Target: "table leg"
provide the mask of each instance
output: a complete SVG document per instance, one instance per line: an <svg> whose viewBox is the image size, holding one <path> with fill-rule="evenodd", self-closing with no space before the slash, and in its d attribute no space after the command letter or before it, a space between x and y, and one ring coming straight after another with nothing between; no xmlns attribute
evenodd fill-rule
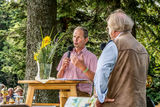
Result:
<svg viewBox="0 0 160 107"><path fill-rule="evenodd" d="M60 90L59 94L60 98L60 107L64 107L65 104L68 98L68 96L69 90Z"/></svg>
<svg viewBox="0 0 160 107"><path fill-rule="evenodd" d="M78 97L77 96L77 90L76 86L71 86L70 92L70 96Z"/></svg>
<svg viewBox="0 0 160 107"><path fill-rule="evenodd" d="M33 97L34 93L34 87L33 87L29 85L28 88L27 96L26 100L26 104L30 107L32 106Z"/></svg>
<svg viewBox="0 0 160 107"><path fill-rule="evenodd" d="M59 92L60 98L60 107L64 107L65 104L69 96L75 96L76 97L77 96L77 92L76 85L75 86L71 86L70 90L60 90L60 94Z"/></svg>

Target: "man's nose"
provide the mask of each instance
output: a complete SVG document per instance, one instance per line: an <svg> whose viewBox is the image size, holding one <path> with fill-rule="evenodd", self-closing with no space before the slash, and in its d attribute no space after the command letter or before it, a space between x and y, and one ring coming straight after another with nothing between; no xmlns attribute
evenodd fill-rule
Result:
<svg viewBox="0 0 160 107"><path fill-rule="evenodd" d="M76 43L78 40L78 38L75 38Z"/></svg>

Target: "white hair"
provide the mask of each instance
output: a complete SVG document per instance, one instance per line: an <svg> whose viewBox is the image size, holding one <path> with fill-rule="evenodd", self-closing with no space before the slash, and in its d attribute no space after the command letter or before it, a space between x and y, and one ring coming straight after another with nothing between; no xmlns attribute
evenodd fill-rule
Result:
<svg viewBox="0 0 160 107"><path fill-rule="evenodd" d="M111 14L109 16L107 19L108 27L110 27L112 31L116 31L123 32L130 31L131 33L134 24L133 20L127 15L126 16L125 12L120 9L119 9L115 11Z"/></svg>

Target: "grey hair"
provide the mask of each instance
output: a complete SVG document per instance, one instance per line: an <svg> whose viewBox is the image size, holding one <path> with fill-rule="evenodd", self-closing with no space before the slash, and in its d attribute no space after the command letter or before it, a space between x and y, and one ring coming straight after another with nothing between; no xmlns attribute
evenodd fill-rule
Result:
<svg viewBox="0 0 160 107"><path fill-rule="evenodd" d="M13 88L9 88L8 91L10 91L10 90L14 91L14 89Z"/></svg>
<svg viewBox="0 0 160 107"><path fill-rule="evenodd" d="M112 13L111 13L107 19L108 26L110 27L112 31L116 31L123 32L130 31L131 33L134 23L130 16L126 15L126 14L123 10L119 9L117 10L116 10Z"/></svg>
<svg viewBox="0 0 160 107"><path fill-rule="evenodd" d="M75 28L74 31L78 29L82 30L84 33L84 38L87 38L88 36L88 30L83 27L79 26Z"/></svg>

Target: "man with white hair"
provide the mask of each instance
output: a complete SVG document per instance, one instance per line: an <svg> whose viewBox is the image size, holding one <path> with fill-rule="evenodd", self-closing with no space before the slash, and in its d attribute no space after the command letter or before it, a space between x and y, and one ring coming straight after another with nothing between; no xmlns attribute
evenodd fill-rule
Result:
<svg viewBox="0 0 160 107"><path fill-rule="evenodd" d="M145 48L133 37L131 33L134 23L131 18L127 15L121 10L119 9L114 12L107 18L107 22L108 24L107 29L109 29L109 34L111 38L111 39L105 47L98 61L96 73L94 78L94 82L96 93L98 97L96 104L97 107L146 107L146 79L149 62L148 54Z"/></svg>

